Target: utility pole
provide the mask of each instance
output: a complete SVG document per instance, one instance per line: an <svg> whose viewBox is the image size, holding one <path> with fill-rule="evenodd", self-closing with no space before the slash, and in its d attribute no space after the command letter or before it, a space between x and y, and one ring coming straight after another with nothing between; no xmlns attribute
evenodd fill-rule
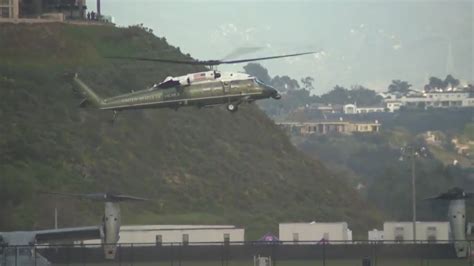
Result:
<svg viewBox="0 0 474 266"><path fill-rule="evenodd" d="M423 157L427 157L429 152L427 148L418 145L414 143L403 146L401 149L402 151L402 155L399 160L403 160L404 157L410 156L411 162L411 168L412 190L412 208L413 228L413 242L416 243L416 186L416 156Z"/></svg>
<svg viewBox="0 0 474 266"><path fill-rule="evenodd" d="M54 228L57 229L58 229L58 214L57 207L55 207L54 214Z"/></svg>
<svg viewBox="0 0 474 266"><path fill-rule="evenodd" d="M412 179L412 202L413 220L413 240L415 244L416 242L416 189L415 166L415 150L413 146L411 148L411 161L412 165L411 169Z"/></svg>

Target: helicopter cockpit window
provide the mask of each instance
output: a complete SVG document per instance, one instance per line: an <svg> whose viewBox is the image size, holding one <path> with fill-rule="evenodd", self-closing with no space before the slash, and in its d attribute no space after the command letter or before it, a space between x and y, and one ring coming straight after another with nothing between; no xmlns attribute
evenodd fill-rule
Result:
<svg viewBox="0 0 474 266"><path fill-rule="evenodd" d="M150 87L149 90L156 90L154 89L158 88L158 84L154 83L156 84L152 84L154 85Z"/></svg>
<svg viewBox="0 0 474 266"><path fill-rule="evenodd" d="M180 82L176 80L170 79L168 80L166 80L158 85L158 87L163 89L179 86L180 84Z"/></svg>

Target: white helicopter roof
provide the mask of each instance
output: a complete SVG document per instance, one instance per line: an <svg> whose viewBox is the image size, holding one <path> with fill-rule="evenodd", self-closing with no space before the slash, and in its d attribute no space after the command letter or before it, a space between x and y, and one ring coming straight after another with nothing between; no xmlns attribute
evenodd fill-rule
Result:
<svg viewBox="0 0 474 266"><path fill-rule="evenodd" d="M207 71L203 72L191 73L186 75L174 77L169 76L165 78L164 82L174 79L175 80L179 80L189 78L193 81L197 82L212 79L220 79L224 80L237 79L242 79L251 78L253 77L248 74L240 72L230 72L210 71Z"/></svg>
<svg viewBox="0 0 474 266"><path fill-rule="evenodd" d="M223 80L243 79L245 79L254 78L248 74L239 72L221 72L221 76L220 79Z"/></svg>
<svg viewBox="0 0 474 266"><path fill-rule="evenodd" d="M221 72L212 70L210 71L191 73L186 75L174 77L169 76L164 79L161 83L152 87L153 90L155 87L166 88L172 87L178 85L189 85L192 83L198 83L216 80L222 81L241 80L250 79L255 78L245 73L237 72Z"/></svg>

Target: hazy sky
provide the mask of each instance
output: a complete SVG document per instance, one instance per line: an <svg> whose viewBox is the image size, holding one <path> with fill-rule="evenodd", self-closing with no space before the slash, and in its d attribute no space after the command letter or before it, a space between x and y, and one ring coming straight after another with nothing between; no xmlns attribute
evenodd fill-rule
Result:
<svg viewBox="0 0 474 266"><path fill-rule="evenodd" d="M417 87L421 87L431 75L445 77L448 72L468 82L474 81L473 64L474 34L473 25L474 1L298 1L246 1L176 0L172 1L150 0L106 0L102 2L102 13L113 16L117 25L122 26L142 23L153 30L156 35L166 37L169 43L180 47L182 51L200 59L220 59L238 47L265 47L259 51L243 57L265 56L305 51L322 50L321 54L289 59L261 62L268 69L271 75L287 75L299 79L305 76L314 77L317 93L327 91L337 84L349 87L354 84L361 84L377 90L385 89L393 78L407 80ZM219 69L242 71L242 64ZM88 0L89 8L95 10L95 0Z"/></svg>

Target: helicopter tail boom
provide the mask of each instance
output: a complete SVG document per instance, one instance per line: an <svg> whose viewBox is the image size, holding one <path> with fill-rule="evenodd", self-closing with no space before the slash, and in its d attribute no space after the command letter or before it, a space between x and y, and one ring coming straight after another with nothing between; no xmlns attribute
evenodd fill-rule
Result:
<svg viewBox="0 0 474 266"><path fill-rule="evenodd" d="M73 76L73 81L79 91L79 92L87 99L80 104L86 103L86 102L91 104L95 107L101 107L103 104L103 99L97 95L94 91L81 80L78 77L77 73Z"/></svg>

